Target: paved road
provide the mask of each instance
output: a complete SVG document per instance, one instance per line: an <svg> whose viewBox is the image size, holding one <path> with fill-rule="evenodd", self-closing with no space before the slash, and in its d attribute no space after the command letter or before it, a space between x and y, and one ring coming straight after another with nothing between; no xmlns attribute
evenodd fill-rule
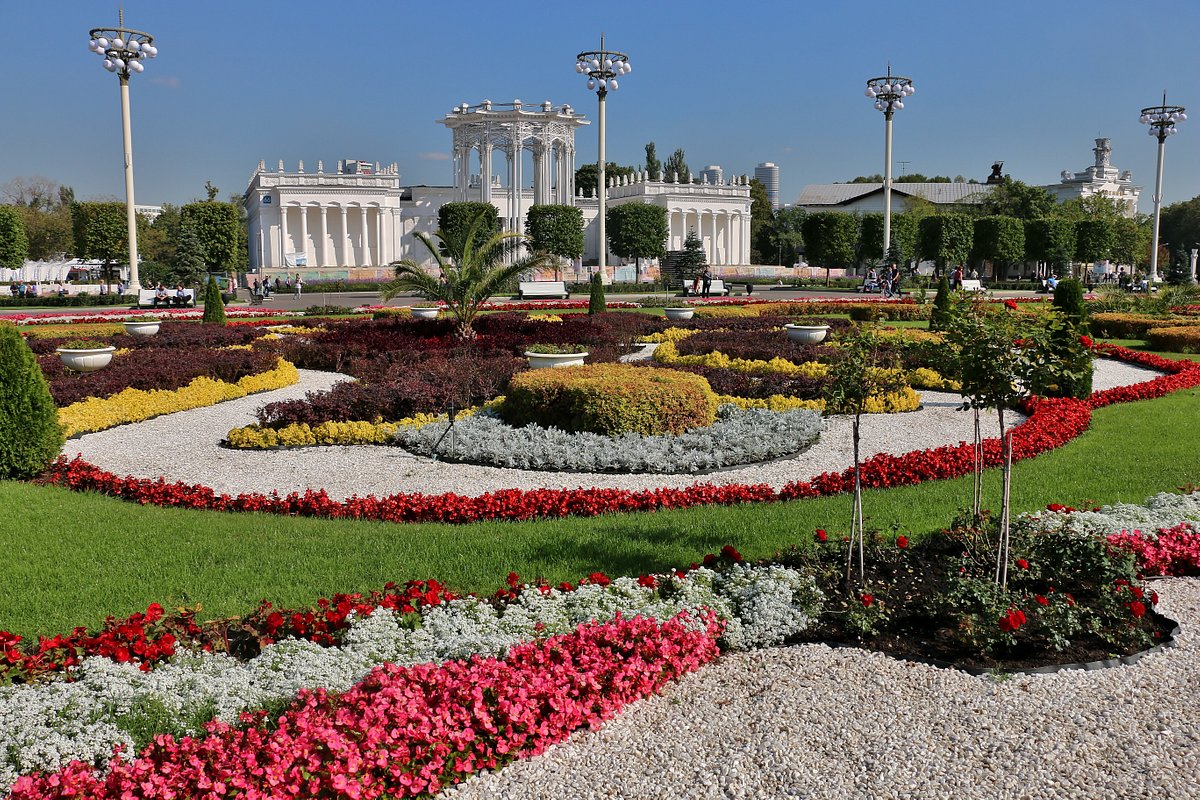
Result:
<svg viewBox="0 0 1200 800"><path fill-rule="evenodd" d="M299 298L289 291L275 294L264 304L264 308L282 310L302 310L315 305L353 307L365 305L381 305L378 294L374 292L305 292ZM879 299L879 294L862 295L851 292L807 288L803 289L766 287L757 287L752 298L777 300L816 299ZM121 306L98 306L96 307L42 307L0 308L0 316L18 313L45 313L59 311L66 313L83 313L119 309ZM384 304L390 306L410 306L424 303L423 299L413 296L400 296ZM648 291L640 293L618 294L606 294L607 299L634 301L653 293ZM991 293L997 297L1030 297L1032 292L1003 290ZM246 307L247 290L240 290L237 306ZM574 294L571 299L587 299L587 294ZM497 296L494 300L501 301L515 298Z"/></svg>

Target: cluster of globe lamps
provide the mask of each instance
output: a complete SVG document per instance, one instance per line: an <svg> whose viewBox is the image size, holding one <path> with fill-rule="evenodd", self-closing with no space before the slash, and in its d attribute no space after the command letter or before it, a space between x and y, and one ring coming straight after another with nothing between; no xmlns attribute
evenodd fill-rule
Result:
<svg viewBox="0 0 1200 800"><path fill-rule="evenodd" d="M102 66L109 72L121 72L127 70L132 73L140 73L145 69L141 59L157 57L158 48L152 44L152 38L147 35L131 31L118 31L116 36L110 40L102 31L93 31L93 35L88 44L90 51L105 57ZM127 34L127 39L120 38Z"/></svg>

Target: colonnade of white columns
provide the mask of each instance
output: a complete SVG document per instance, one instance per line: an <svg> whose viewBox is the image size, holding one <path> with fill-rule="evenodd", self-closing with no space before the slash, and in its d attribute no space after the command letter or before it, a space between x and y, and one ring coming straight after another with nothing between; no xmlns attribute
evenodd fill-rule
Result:
<svg viewBox="0 0 1200 800"><path fill-rule="evenodd" d="M279 248L281 253L280 263L291 254L304 253L309 267L332 267L355 268L384 266L395 259L397 231L394 209L375 206L306 203L280 206ZM310 236L310 216L317 216L315 228L319 236ZM298 239L291 234L298 230ZM339 212L331 218L330 211Z"/></svg>
<svg viewBox="0 0 1200 800"><path fill-rule="evenodd" d="M750 220L749 215L721 210L714 211L678 208L668 209L669 238L668 250L682 250L689 231L693 231L703 241L708 263L714 266L749 264Z"/></svg>

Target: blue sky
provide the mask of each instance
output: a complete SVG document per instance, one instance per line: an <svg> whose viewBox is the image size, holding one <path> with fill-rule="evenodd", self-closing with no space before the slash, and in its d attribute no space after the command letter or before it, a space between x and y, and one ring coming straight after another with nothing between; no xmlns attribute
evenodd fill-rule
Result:
<svg viewBox="0 0 1200 800"><path fill-rule="evenodd" d="M693 171L717 163L729 174L750 173L761 160L780 165L782 199L790 203L808 183L833 182L882 171L884 121L862 94L866 79L883 73L889 60L897 73L913 77L918 92L895 117L895 160L915 172L985 178L994 159L1005 160L1005 172L1028 183L1054 183L1062 169L1081 170L1091 164L1094 138L1112 138L1114 166L1131 170L1144 189L1139 211L1151 211L1156 143L1136 121L1141 107L1158 103L1163 92L1193 113L1167 145L1165 202L1200 195L1200 1L1014 0L1007 2L759 2L540 3L264 0L125 0L126 25L153 33L161 53L132 84L133 138L138 203L185 202L203 195L206 180L218 185L222 198L243 191L258 161L332 165L343 158L399 163L404 184L450 184L450 133L435 122L457 104L482 100L569 103L594 121L577 135L578 163L596 158L595 98L572 68L577 51L597 48L602 27L610 48L628 52L634 69L608 101L608 159L624 164L642 164L646 142L655 140L660 158L681 146ZM0 129L0 181L37 174L74 187L79 198L123 197L118 82L86 47L89 28L116 23L117 2L0 0L9 33L31 46L10 51L5 120Z"/></svg>

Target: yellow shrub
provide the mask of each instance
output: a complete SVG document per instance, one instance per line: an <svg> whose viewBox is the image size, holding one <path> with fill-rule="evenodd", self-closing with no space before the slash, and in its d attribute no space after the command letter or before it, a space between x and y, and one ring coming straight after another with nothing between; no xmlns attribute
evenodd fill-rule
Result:
<svg viewBox="0 0 1200 800"><path fill-rule="evenodd" d="M703 377L679 371L637 367L624 364L599 364L587 366L533 370L517 374L511 381L506 399L498 411L509 422L516 425L536 424L574 431L588 431L608 435L630 432L652 435L682 432L690 428L708 426L714 422L717 405L716 396Z"/></svg>
<svg viewBox="0 0 1200 800"><path fill-rule="evenodd" d="M808 400L780 395L772 395L767 399L755 398L745 398L728 395L718 395L719 404L732 404L744 409L764 409L775 412L780 412L804 409L823 411L825 407L825 401L821 399Z"/></svg>
<svg viewBox="0 0 1200 800"><path fill-rule="evenodd" d="M700 332L699 330L674 327L670 327L659 333L649 334L638 340L642 343L652 343L677 342L690 336Z"/></svg>
<svg viewBox="0 0 1200 800"><path fill-rule="evenodd" d="M1200 326L1200 319L1192 318L1164 318L1142 314L1105 312L1093 314L1088 317L1089 326L1094 336L1130 339L1144 339L1151 328L1178 328Z"/></svg>
<svg viewBox="0 0 1200 800"><path fill-rule="evenodd" d="M1146 332L1145 339L1150 349L1167 352L1184 353L1200 353L1200 326L1194 325L1172 325L1174 326L1151 328Z"/></svg>
<svg viewBox="0 0 1200 800"><path fill-rule="evenodd" d="M388 444L400 427L421 427L437 421L446 419L446 415L438 415L422 413L393 422L373 421L329 421L312 426L306 423L293 423L279 429L265 428L255 424L230 430L226 438L231 446L240 449L268 449L278 447L298 447L324 445L349 445ZM477 407L458 412L459 417L469 416L477 412Z"/></svg>
<svg viewBox="0 0 1200 800"><path fill-rule="evenodd" d="M806 362L798 365L778 357L768 360L734 359L718 351L700 355L680 356L673 342L668 341L662 343L654 352L653 359L661 363L729 369L749 373L769 373L796 377L825 377L828 373L828 366L819 362Z"/></svg>
<svg viewBox="0 0 1200 800"><path fill-rule="evenodd" d="M527 318L531 321L556 323L560 323L564 320L561 316L550 314L544 315L531 315Z"/></svg>
<svg viewBox="0 0 1200 800"><path fill-rule="evenodd" d="M914 388L936 390L949 390L958 391L961 387L959 382L945 378L934 370L922 367L906 372L905 377L907 383Z"/></svg>
<svg viewBox="0 0 1200 800"><path fill-rule="evenodd" d="M33 338L101 338L124 333L124 326L119 323L90 323L70 324L61 324L31 325L22 325L18 327L22 333Z"/></svg>
<svg viewBox="0 0 1200 800"><path fill-rule="evenodd" d="M66 430L68 436L103 430L119 425L149 419L163 414L209 406L226 400L239 398L256 392L279 388L296 383L298 379L296 368L288 362L280 359L276 368L263 373L244 377L234 384L205 377L196 378L185 386L175 390L141 390L129 388L107 398L89 398L59 409L59 420Z"/></svg>
<svg viewBox="0 0 1200 800"><path fill-rule="evenodd" d="M760 316L760 310L766 306L760 305L736 306L714 306L696 305L695 310L695 316L714 318L743 318Z"/></svg>

